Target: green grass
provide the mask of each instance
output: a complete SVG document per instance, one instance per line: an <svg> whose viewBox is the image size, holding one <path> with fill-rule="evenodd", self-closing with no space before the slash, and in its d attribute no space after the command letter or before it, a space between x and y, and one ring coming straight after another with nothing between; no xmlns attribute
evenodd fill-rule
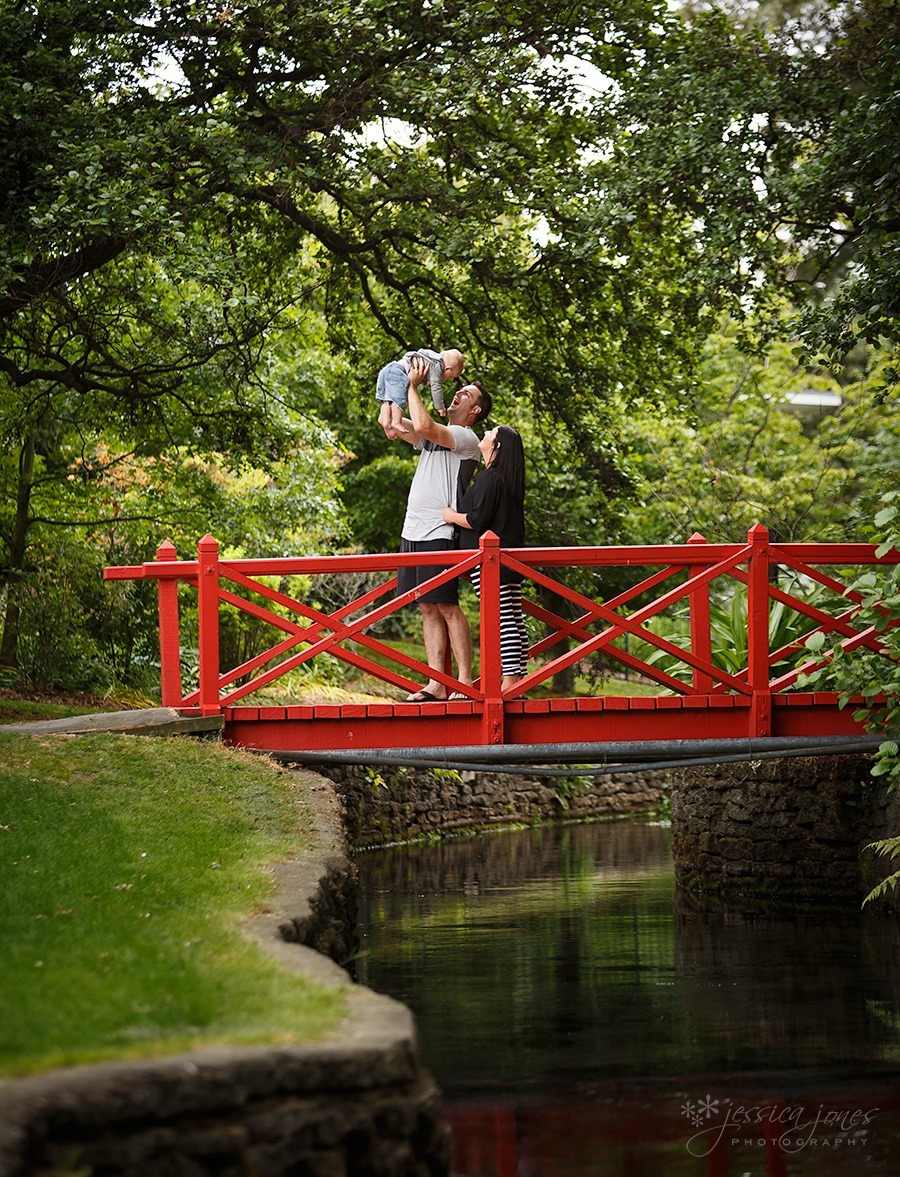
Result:
<svg viewBox="0 0 900 1177"><path fill-rule="evenodd" d="M301 700L344 702L365 702L402 699L403 695L399 688L366 674L356 675L351 671L339 682L316 679L314 661L306 674L290 673L244 700L255 705L280 705ZM634 696L650 696L668 692L658 684L635 675L627 679L608 673L590 677L576 672L574 690L576 696L590 697L599 695ZM386 644L425 663L424 647L416 640L389 638ZM532 699L554 697L558 694L548 680L533 688L527 696ZM402 672L403 668L383 655L367 650L360 650L375 663ZM479 659L476 647L472 666L477 679L479 671ZM532 662L530 669L534 670L537 664ZM418 676L410 672L413 680Z"/></svg>
<svg viewBox="0 0 900 1177"><path fill-rule="evenodd" d="M344 1012L341 994L283 970L240 931L240 920L266 907L273 889L267 863L299 854L308 842L310 825L297 778L258 758L194 740L93 735L74 738L39 738L0 732L0 942L4 946L0 979L0 1074L20 1074L79 1062L153 1055L211 1043L314 1042L335 1025Z"/></svg>
<svg viewBox="0 0 900 1177"><path fill-rule="evenodd" d="M135 709L160 706L158 701L136 691L122 690L102 696L87 692L78 692L74 694L52 693L27 698L21 691L0 687L0 725L6 724L59 718L117 710L122 708Z"/></svg>
<svg viewBox="0 0 900 1177"><path fill-rule="evenodd" d="M68 703L55 703L47 701L0 697L0 725L5 724L69 717L75 715L90 714L103 709L102 707L85 705L81 706Z"/></svg>

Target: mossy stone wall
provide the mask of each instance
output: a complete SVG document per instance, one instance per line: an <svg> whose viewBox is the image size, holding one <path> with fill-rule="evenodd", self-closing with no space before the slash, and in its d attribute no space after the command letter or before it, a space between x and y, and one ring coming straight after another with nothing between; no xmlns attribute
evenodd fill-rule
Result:
<svg viewBox="0 0 900 1177"><path fill-rule="evenodd" d="M834 755L744 762L683 770L674 777L671 795L672 843L676 878L683 895L702 904L721 903L764 910L780 910L825 905L859 905L870 888L886 871L864 847L870 842L897 831L897 805L883 784L870 776L871 762L868 757Z"/></svg>

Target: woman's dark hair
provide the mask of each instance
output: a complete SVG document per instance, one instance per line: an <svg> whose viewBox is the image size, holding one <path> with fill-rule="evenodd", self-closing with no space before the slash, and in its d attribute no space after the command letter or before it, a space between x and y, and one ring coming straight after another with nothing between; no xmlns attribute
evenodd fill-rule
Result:
<svg viewBox="0 0 900 1177"><path fill-rule="evenodd" d="M510 496L517 505L521 506L524 502L525 486L525 460L523 443L518 432L512 427L502 425L497 427L490 467L497 473Z"/></svg>

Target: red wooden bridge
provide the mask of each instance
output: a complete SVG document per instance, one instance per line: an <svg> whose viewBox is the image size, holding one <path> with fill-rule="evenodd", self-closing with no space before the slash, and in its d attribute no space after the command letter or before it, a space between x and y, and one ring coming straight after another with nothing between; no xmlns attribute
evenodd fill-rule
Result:
<svg viewBox="0 0 900 1177"><path fill-rule="evenodd" d="M712 544L695 535L685 545L500 549L492 532L472 552L243 559L221 558L216 540L207 535L199 543L196 559L179 559L171 543L161 544L156 560L137 566L107 568L106 579L158 582L162 703L189 714L222 715L228 742L284 754L345 753L363 761L365 751L510 755L538 749L552 760L552 748L745 740L785 737L797 740L859 736L863 728L835 694L804 689L803 680L837 650L884 652L879 627L859 621L862 596L847 586L864 567L900 563L900 551L879 556L871 544L775 543L758 523L741 544ZM482 566L479 637L480 677L471 687L390 643L389 619L423 592L478 565ZM259 700L272 683L325 654L398 691L396 700L320 703ZM524 575L525 611L537 636L530 648L531 672L511 690L501 691L498 595L501 565ZM565 669L601 659L604 666L639 679L656 693L541 697L534 693ZM220 666L220 625L230 608L277 632L256 654L229 668ZM432 676L466 700L409 704L401 698ZM397 596L396 570L407 563L434 566L434 576L426 585ZM337 607L323 605L317 585L357 585ZM196 686L185 687L182 654L195 649ZM719 634L724 607L731 619L727 639Z"/></svg>

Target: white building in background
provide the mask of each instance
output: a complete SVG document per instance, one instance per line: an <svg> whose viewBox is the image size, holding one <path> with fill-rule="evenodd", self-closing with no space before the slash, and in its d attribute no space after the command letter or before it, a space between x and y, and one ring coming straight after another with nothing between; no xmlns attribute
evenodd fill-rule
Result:
<svg viewBox="0 0 900 1177"><path fill-rule="evenodd" d="M815 426L827 415L836 412L843 403L843 399L839 392L826 390L808 389L787 394L782 406L786 410L797 414L802 420L805 425Z"/></svg>

